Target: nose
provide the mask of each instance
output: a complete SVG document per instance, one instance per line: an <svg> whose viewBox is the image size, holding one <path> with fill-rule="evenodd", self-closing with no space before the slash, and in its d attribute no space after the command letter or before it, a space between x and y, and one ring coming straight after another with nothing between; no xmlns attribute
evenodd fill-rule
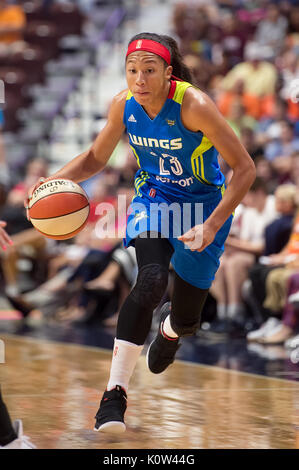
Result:
<svg viewBox="0 0 299 470"><path fill-rule="evenodd" d="M139 71L138 73L137 71L136 84L140 86L141 85L143 85L145 81L144 79L144 75L142 71Z"/></svg>

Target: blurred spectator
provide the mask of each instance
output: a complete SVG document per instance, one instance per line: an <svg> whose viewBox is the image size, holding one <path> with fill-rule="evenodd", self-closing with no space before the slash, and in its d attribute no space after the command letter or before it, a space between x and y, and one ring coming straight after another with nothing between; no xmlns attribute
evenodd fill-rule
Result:
<svg viewBox="0 0 299 470"><path fill-rule="evenodd" d="M268 109L268 111L259 121L257 126L255 130L255 137L258 143L263 146L270 141L279 137L280 133L280 122L286 118L288 111L288 107L286 101L276 96L272 104L271 109Z"/></svg>
<svg viewBox="0 0 299 470"><path fill-rule="evenodd" d="M10 235L13 235L27 229L32 228L31 224L26 218L24 206L24 199L27 194L28 190L41 176L45 176L47 173L47 164L45 160L37 158L38 159L31 160L27 165L26 172L23 180L16 184L8 193L6 201L6 206L1 210L1 215L7 222L7 230Z"/></svg>
<svg viewBox="0 0 299 470"><path fill-rule="evenodd" d="M223 91L219 91L216 95L216 102L218 107L220 111L225 117L229 117L234 110L235 105L241 105L243 108L245 114L255 119L260 119L264 112L265 107L268 107L268 103L272 101L272 96L262 99L258 96L254 96L245 92L244 91L244 83L241 79L235 82L234 86L231 90ZM218 83L221 90L222 81ZM253 123L256 121L250 121Z"/></svg>
<svg viewBox="0 0 299 470"><path fill-rule="evenodd" d="M244 48L249 36L249 32L247 28L244 28L244 26L232 12L227 12L221 16L221 50L222 54L226 54L230 68L238 64L243 60Z"/></svg>
<svg viewBox="0 0 299 470"><path fill-rule="evenodd" d="M5 149L4 146L2 132L0 128L0 183L3 188L8 188L10 183L10 174L6 159ZM1 208L1 203L0 206Z"/></svg>
<svg viewBox="0 0 299 470"><path fill-rule="evenodd" d="M299 41L298 33L299 29L299 7L296 0L295 1L291 3L295 3L289 11L288 20L288 28L287 32L288 36L288 43L292 46L298 45Z"/></svg>
<svg viewBox="0 0 299 470"><path fill-rule="evenodd" d="M0 0L0 55L6 55L11 52L16 52L23 49L24 45L23 38L23 33L25 26L26 22L26 18L23 9L20 5L14 4L10 4L9 0Z"/></svg>
<svg viewBox="0 0 299 470"><path fill-rule="evenodd" d="M293 154L291 159L290 166L290 181L293 183L299 188L299 152Z"/></svg>
<svg viewBox="0 0 299 470"><path fill-rule="evenodd" d="M275 199L276 207L279 217L267 226L265 230L265 247L263 253L265 258L261 258L249 271L250 285L247 285L248 293L246 299L252 307L253 315L264 319L268 315L266 310L262 307L266 296L265 285L265 281L269 272L273 269L273 265L269 265L270 259L268 256L279 253L286 245L290 237L293 225L295 212L298 205L297 197L298 190L295 185L286 184L278 187L275 192Z"/></svg>
<svg viewBox="0 0 299 470"><path fill-rule="evenodd" d="M254 341L265 344L277 344L284 343L298 331L299 321L299 306L291 301L292 295L299 292L299 256L297 255L296 259L283 268L274 269L268 274L266 282L267 296L265 304L268 308L268 315L271 315L265 323L263 323L259 329L251 332L247 336L248 341ZM273 317L272 315L276 315L281 316L281 321L278 320L277 316Z"/></svg>
<svg viewBox="0 0 299 470"><path fill-rule="evenodd" d="M256 169L256 173L257 177L263 180L267 185L267 187L269 191L269 193L273 194L276 188L277 188L278 182L278 178L275 170L271 162L263 157L257 157L255 161Z"/></svg>
<svg viewBox="0 0 299 470"><path fill-rule="evenodd" d="M259 47L256 43L251 42L246 44L245 51L245 61L238 64L230 70L226 76L222 79L220 84L222 92L218 98L217 103L221 112L227 117L231 104L237 97L241 98L247 114L248 114L256 119L260 119L264 115L274 99L277 79L277 71L274 65L262 59L264 58L263 54Z"/></svg>
<svg viewBox="0 0 299 470"><path fill-rule="evenodd" d="M256 121L251 116L247 115L244 107L241 100L235 99L231 105L230 110L227 116L227 121L240 139L242 128L254 129L256 125Z"/></svg>
<svg viewBox="0 0 299 470"><path fill-rule="evenodd" d="M280 252L287 243L289 239L292 229L294 216L298 205L297 199L298 193L298 188L291 184L279 185L275 192L275 207L279 217L267 226L265 230L265 248L263 254L266 256Z"/></svg>
<svg viewBox="0 0 299 470"><path fill-rule="evenodd" d="M265 147L265 156L268 160L272 161L278 157L289 157L295 152L299 152L299 137L294 136L294 126L291 122L286 120L279 121L279 126L277 129L277 133L276 137L271 140Z"/></svg>
<svg viewBox="0 0 299 470"><path fill-rule="evenodd" d="M255 262L256 256L263 252L265 240L264 235L265 227L276 217L275 200L274 196L268 194L266 185L261 179L256 179L243 201L246 207L241 215L241 224L239 237L233 236L229 236L226 243L226 249L221 259L219 269L216 274L215 280L212 285L211 292L217 301L217 310L218 318L222 320L227 317L232 320L242 316L244 308L242 301L242 287L244 282L248 276L248 269Z"/></svg>
<svg viewBox="0 0 299 470"><path fill-rule="evenodd" d="M294 121L299 120L299 112L298 108L299 96L299 56L298 52L299 48L299 40L297 46L287 51L281 56L277 60L277 65L279 68L282 81L282 86L280 92L280 96L287 102L288 106L288 117ZM299 38L299 33L297 33L298 37Z"/></svg>
<svg viewBox="0 0 299 470"><path fill-rule="evenodd" d="M250 127L245 126L240 129L240 139L242 143L250 155L257 165L257 158L262 159L263 157L263 153L264 151L262 146L257 143L255 136L254 130ZM272 176L272 173L269 177L269 180Z"/></svg>
<svg viewBox="0 0 299 470"><path fill-rule="evenodd" d="M69 244L57 249L56 255L49 262L49 279L36 289L21 296L9 296L10 302L28 318L29 322L35 322L48 319L66 322L75 322L80 323L94 321L106 322L106 318L114 315L113 319L108 321L110 325L114 323L118 311L135 278L135 263L134 254L128 252L120 245L126 221L126 212L123 217L118 213L116 196L125 195L126 199L124 209L128 206L135 191L119 188L117 194L115 194L119 174L111 169L105 169L104 173L93 183L93 191L90 195L91 213L87 226ZM104 234L99 234L97 225L101 217L105 218L104 224L107 229Z"/></svg>
<svg viewBox="0 0 299 470"><path fill-rule="evenodd" d="M264 98L265 96L274 95L277 78L277 72L274 65L264 60L264 53L256 42L250 42L246 44L245 51L245 62L236 65L224 78L221 83L224 90L233 90L236 84L241 81L244 85L244 92L254 97Z"/></svg>
<svg viewBox="0 0 299 470"><path fill-rule="evenodd" d="M192 83L203 91L207 91L210 81L215 72L215 68L212 63L208 60L204 58L202 54L191 53L184 55L184 62L190 69L192 73L193 79Z"/></svg>
<svg viewBox="0 0 299 470"><path fill-rule="evenodd" d="M18 260L23 257L27 259L35 270L35 274L32 273L32 277L35 277L35 282L42 282L46 274L46 265L45 261L46 253L46 239L37 231L32 226L31 222L27 220L23 203L26 195L30 186L35 183L38 178L46 174L47 163L42 159L34 159L28 163L24 180L15 185L8 193L5 206L1 209L1 215L7 222L7 231L12 237L14 241L14 245L7 250L2 257L2 266L6 287L6 291L11 294L15 294L19 292L18 278L19 274L18 265Z"/></svg>
<svg viewBox="0 0 299 470"><path fill-rule="evenodd" d="M286 35L288 24L287 20L284 16L280 14L280 10L278 5L273 3L268 5L267 10L267 17L258 24L254 39L261 48L267 48L267 59L274 59L280 52L283 46L283 42Z"/></svg>

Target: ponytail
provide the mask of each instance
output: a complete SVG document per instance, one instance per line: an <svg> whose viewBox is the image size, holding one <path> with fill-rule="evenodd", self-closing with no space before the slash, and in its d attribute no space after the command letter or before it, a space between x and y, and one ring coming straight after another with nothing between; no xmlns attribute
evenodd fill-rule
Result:
<svg viewBox="0 0 299 470"><path fill-rule="evenodd" d="M171 65L173 68L173 77L180 80L185 81L192 83L192 73L190 69L184 64L182 56L179 50L177 42L171 37L166 35L160 35L153 33L148 33L146 32L135 35L129 42L129 45L134 41L141 39L147 39L152 40L161 44L166 47L169 51L171 55ZM165 61L163 62L167 65Z"/></svg>

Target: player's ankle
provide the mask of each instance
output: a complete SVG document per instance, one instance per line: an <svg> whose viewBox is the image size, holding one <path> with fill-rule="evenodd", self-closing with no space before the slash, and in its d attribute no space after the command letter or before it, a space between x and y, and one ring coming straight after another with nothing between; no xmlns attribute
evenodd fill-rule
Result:
<svg viewBox="0 0 299 470"><path fill-rule="evenodd" d="M170 315L168 315L162 325L163 335L170 339L174 339L178 338L178 336L174 330L172 329L170 321Z"/></svg>

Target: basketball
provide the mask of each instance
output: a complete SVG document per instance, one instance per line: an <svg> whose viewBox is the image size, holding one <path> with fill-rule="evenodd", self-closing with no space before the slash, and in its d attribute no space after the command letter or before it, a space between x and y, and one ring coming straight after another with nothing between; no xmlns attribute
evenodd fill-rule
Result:
<svg viewBox="0 0 299 470"><path fill-rule="evenodd" d="M58 240L63 240L71 238L82 230L86 223L89 215L89 203L87 195L79 185L67 179L53 179L42 184L34 191L29 204L29 214L30 220L34 227L46 237Z"/></svg>

